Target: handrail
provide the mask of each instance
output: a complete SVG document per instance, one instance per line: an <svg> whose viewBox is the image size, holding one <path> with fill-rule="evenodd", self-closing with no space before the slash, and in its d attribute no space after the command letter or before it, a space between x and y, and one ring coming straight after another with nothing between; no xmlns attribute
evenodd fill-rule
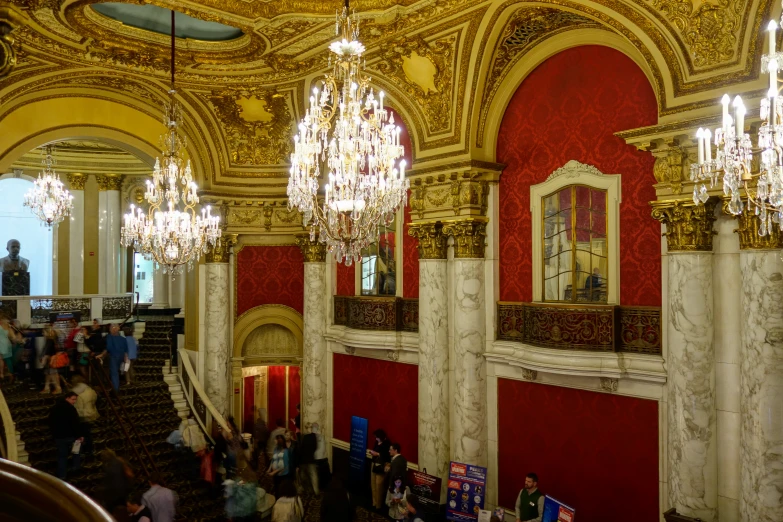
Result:
<svg viewBox="0 0 783 522"><path fill-rule="evenodd" d="M220 412L214 406L209 399L200 383L190 362L189 356L182 348L178 353L179 362L177 375L189 406L201 428L206 434L210 441L214 442L212 438L212 421L216 421L221 428L227 432L231 431L230 427ZM202 419L195 405L196 396L205 407L204 419Z"/></svg>
<svg viewBox="0 0 783 522"><path fill-rule="evenodd" d="M16 431L10 410L1 389L0 391L0 422L2 422L2 429L3 441L0 441L0 449L3 450L1 457L14 462L18 462L18 454L16 440Z"/></svg>
<svg viewBox="0 0 783 522"><path fill-rule="evenodd" d="M112 522L113 518L101 507L86 495L67 483L48 474L18 463L0 459L0 482L3 486L0 495L4 519L17 520L34 520L38 522Z"/></svg>
<svg viewBox="0 0 783 522"><path fill-rule="evenodd" d="M98 376L98 382L124 434L127 441L140 463L146 476L149 477L150 473L147 467L132 440L112 400L108 390L100 376L102 375L109 384L111 381L107 371L103 366L98 364L94 359L89 360ZM142 448L155 472L159 471L143 440L136 429L135 424L131 421L128 413L118 394L115 393L116 399L122 410L125 417L126 421L130 426L131 430L141 444Z"/></svg>

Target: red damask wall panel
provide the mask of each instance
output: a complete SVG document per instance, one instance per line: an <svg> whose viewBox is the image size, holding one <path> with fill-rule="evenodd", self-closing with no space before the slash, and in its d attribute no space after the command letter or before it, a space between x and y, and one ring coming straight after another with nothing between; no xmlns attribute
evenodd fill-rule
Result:
<svg viewBox="0 0 783 522"><path fill-rule="evenodd" d="M335 438L346 442L350 441L351 417L358 416L368 419L370 438L373 431L379 428L386 430L390 440L401 444L403 454L409 462L418 462L418 367L413 365L346 355L333 354L333 433Z"/></svg>
<svg viewBox="0 0 783 522"><path fill-rule="evenodd" d="M657 120L656 97L645 75L632 60L616 50L599 46L584 46L566 50L545 61L526 78L513 97L505 113L498 138L497 161L506 164L500 183L500 299L507 301L532 301L532 283L530 186L544 181L551 172L573 159L596 166L602 173L622 175L622 202L620 206L620 250L621 304L661 306L660 224L651 218L648 202L655 199L652 156L625 144L614 132L655 124Z"/></svg>
<svg viewBox="0 0 783 522"><path fill-rule="evenodd" d="M268 414L269 424L274 429L277 420L282 420L285 428L290 429L291 425L289 418L286 414L286 366L270 366L268 369L268 386L267 390L268 398Z"/></svg>
<svg viewBox="0 0 783 522"><path fill-rule="evenodd" d="M282 304L290 307L303 314L304 262L300 249L295 246L244 246L237 255L237 316L254 307L267 304Z"/></svg>
<svg viewBox="0 0 783 522"><path fill-rule="evenodd" d="M356 295L355 280L355 273L356 265L352 264L349 268L343 263L336 264L336 295L347 296L352 296Z"/></svg>
<svg viewBox="0 0 783 522"><path fill-rule="evenodd" d="M637 522L655 522L659 521L658 484L658 409L655 401L498 378L498 473L500 505L513 509L526 474L530 472L538 473L540 490L575 508L579 522L626 522L629 518ZM600 494L596 490L611 491L611 500Z"/></svg>

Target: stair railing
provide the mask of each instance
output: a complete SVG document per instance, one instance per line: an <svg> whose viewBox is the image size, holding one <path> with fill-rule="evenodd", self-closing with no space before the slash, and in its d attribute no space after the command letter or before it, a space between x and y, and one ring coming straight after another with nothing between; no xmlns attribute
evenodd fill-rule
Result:
<svg viewBox="0 0 783 522"><path fill-rule="evenodd" d="M94 370L94 374L98 376L98 383L112 411L117 422L120 426L128 443L141 465L145 475L149 477L151 473L133 441L131 437L131 432L138 439L143 451L146 456L153 471L157 472L158 469L142 438L138 432L118 394L111 387L111 379L106 369L94 359L90 359L90 363ZM116 401L123 413L125 419L124 422L112 398L112 391ZM125 426L125 422L130 426L130 433Z"/></svg>
<svg viewBox="0 0 783 522"><path fill-rule="evenodd" d="M188 354L183 350L178 350L178 371L177 375L190 409L193 413L195 418L210 441L215 442L212 438L213 428L215 422L226 432L232 431L221 413L216 409L207 396L191 364Z"/></svg>
<svg viewBox="0 0 783 522"><path fill-rule="evenodd" d="M7 403L1 389L0 391L0 422L2 425L0 431L0 457L11 461L18 462L18 456L16 440L16 429Z"/></svg>

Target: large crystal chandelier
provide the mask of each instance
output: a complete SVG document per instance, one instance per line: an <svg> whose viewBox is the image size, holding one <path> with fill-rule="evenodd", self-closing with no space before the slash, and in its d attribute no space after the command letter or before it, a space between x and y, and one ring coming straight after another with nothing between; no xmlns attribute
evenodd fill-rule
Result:
<svg viewBox="0 0 783 522"><path fill-rule="evenodd" d="M195 208L198 203L197 186L193 179L190 161L185 159L186 139L178 133L182 116L181 108L175 99L174 78L174 11L171 15L171 85L168 102L164 104L164 122L167 128L166 133L161 136L162 158L156 158L152 179L147 181L144 197L149 206L146 211L131 204L130 210L125 216L120 240L124 247L131 246L148 259L153 259L165 272L180 273L184 264L190 269L209 246L219 245L221 234L218 216L211 216L211 207L202 208L200 215Z"/></svg>
<svg viewBox="0 0 783 522"><path fill-rule="evenodd" d="M398 208L406 203L409 183L404 174L405 161L396 162L405 153L400 143L400 128L394 125L394 117L384 108L384 92L376 98L368 78L362 74L364 46L358 41L358 17L350 16L348 0L336 21L336 33L343 38L330 45L332 70L324 79L320 89L315 88L310 99L310 104L295 137L288 188L289 206L302 212L304 225L310 227L311 240L319 239L338 260L349 266L361 258L361 251L377 239L379 225L390 225ZM322 170L327 174L322 182Z"/></svg>
<svg viewBox="0 0 783 522"><path fill-rule="evenodd" d="M740 95L732 100L727 94L722 97L722 125L713 131L699 128L697 132L698 148L698 162L691 165L691 180L695 182L693 200L697 204L706 202L709 197L707 185L714 186L722 173L723 193L729 197L728 210L736 216L744 211L753 212L760 218L759 235L766 236L775 225L783 229L783 147L783 98L778 93L777 73L783 66L783 54L775 50L777 23L773 20L768 24L769 40L769 54L762 56L762 71L769 73L769 90L766 98L761 99L760 116L762 124L758 131L758 147L761 151L759 175L751 174L752 144L750 136L744 132L744 121L746 109ZM714 158L712 152L713 143L716 148ZM743 203L743 193L747 204Z"/></svg>
<svg viewBox="0 0 783 522"><path fill-rule="evenodd" d="M44 150L43 170L34 182L34 186L24 194L24 206L30 207L31 211L49 228L67 218L73 209L73 196L64 186L54 168L55 160L53 154L52 146L46 146Z"/></svg>

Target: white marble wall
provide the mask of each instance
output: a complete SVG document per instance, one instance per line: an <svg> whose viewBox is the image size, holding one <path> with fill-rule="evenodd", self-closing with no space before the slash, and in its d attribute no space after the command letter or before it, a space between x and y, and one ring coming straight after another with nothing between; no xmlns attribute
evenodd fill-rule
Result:
<svg viewBox="0 0 783 522"><path fill-rule="evenodd" d="M717 460L715 394L715 362L713 342L713 318L712 253L668 253L668 280L669 307L668 324L668 442L669 502L679 513L700 518L705 522L717 521Z"/></svg>
<svg viewBox="0 0 783 522"><path fill-rule="evenodd" d="M303 343L303 378L304 386L302 416L302 426L306 431L312 423L317 422L323 431L327 424L326 414L327 402L327 350L325 337L327 304L326 279L326 262L309 262L304 264L304 320Z"/></svg>
<svg viewBox="0 0 783 522"><path fill-rule="evenodd" d="M425 259L419 261L419 317L418 418L419 450L418 461L420 469L426 468L428 473L445 479L448 473L449 454L449 377L448 372L449 358L448 317L448 273L446 260ZM442 488L442 500L445 499L446 488Z"/></svg>
<svg viewBox="0 0 783 522"><path fill-rule="evenodd" d="M485 259L471 259L455 258L453 262L454 271L453 340L452 350L449 356L451 365L454 369L454 383L451 414L452 418L453 440L452 456L453 460L476 465L487 466L487 438L486 415L487 404L486 377L486 363L483 357L486 333L485 314Z"/></svg>
<svg viewBox="0 0 783 522"><path fill-rule="evenodd" d="M742 332L740 413L741 419L740 456L741 460L740 495L740 513L742 521L765 522L783 522L783 267L779 251L742 251L739 256L742 279Z"/></svg>
<svg viewBox="0 0 783 522"><path fill-rule="evenodd" d="M217 410L224 415L229 414L229 359L230 355L229 332L230 311L229 302L229 268L227 263L206 263L205 268L206 283L205 288L205 346L206 350L205 365L205 377L204 381L206 394Z"/></svg>

